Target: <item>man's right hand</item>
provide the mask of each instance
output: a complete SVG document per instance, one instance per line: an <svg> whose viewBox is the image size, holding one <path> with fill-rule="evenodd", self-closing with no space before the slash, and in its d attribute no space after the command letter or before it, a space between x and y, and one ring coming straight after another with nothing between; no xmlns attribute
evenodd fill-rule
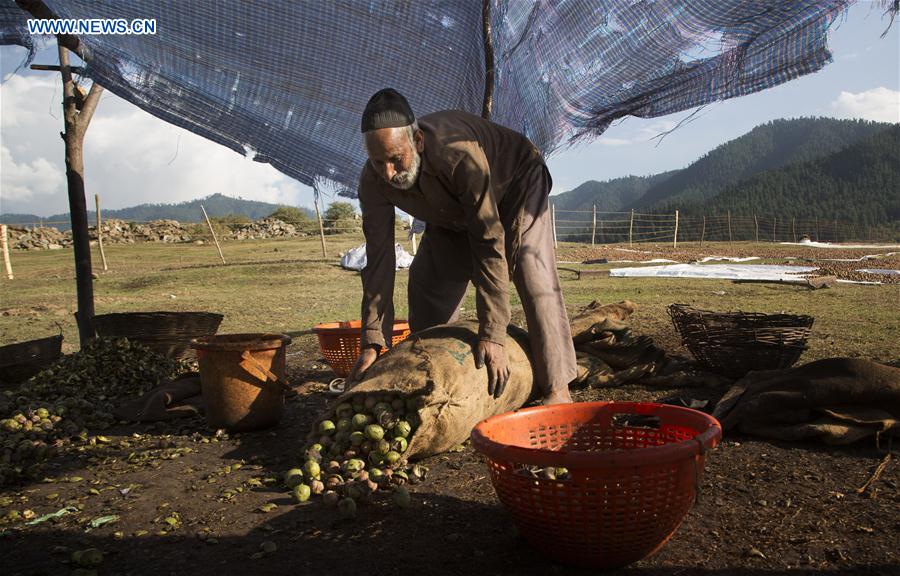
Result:
<svg viewBox="0 0 900 576"><path fill-rule="evenodd" d="M379 347L367 346L362 349L359 357L347 381L348 383L355 383L360 381L370 366L377 360L379 353Z"/></svg>

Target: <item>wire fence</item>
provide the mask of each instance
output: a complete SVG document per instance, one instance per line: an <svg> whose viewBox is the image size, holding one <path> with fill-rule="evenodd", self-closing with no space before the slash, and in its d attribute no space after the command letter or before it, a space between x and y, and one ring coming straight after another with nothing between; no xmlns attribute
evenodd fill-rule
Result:
<svg viewBox="0 0 900 576"><path fill-rule="evenodd" d="M746 242L797 242L803 239L820 242L874 241L895 243L900 235L900 227L897 223L881 225L860 225L835 219L805 218L771 215L734 215L730 213L707 215L688 215L677 212L668 214L629 212L605 212L590 210L558 210L554 207L552 213L557 241L596 244L656 242L719 242L723 241Z"/></svg>
<svg viewBox="0 0 900 576"><path fill-rule="evenodd" d="M551 212L557 241L587 244L655 243L706 242L795 242L805 239L820 242L897 242L900 238L900 227L897 223L865 226L835 219L805 218L769 215L734 215L730 214L694 215L675 213L608 212L589 210L561 210L554 207ZM358 233L362 233L362 220L358 215L320 220L306 218L297 220L236 218L232 217L210 217L210 222L181 222L173 220L129 220L111 219L102 221L102 241L112 243L149 241L180 242L212 239L212 232L222 241L280 237ZM36 231L69 224L68 221L41 220L33 222L8 223L7 227ZM408 220L399 216L395 221L398 239L405 237L410 229ZM93 220L90 230L91 239L97 239L96 226Z"/></svg>

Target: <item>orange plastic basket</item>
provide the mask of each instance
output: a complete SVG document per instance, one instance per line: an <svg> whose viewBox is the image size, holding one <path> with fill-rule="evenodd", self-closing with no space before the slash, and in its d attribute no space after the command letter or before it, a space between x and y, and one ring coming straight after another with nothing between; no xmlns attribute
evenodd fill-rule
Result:
<svg viewBox="0 0 900 576"><path fill-rule="evenodd" d="M714 417L691 409L648 403L592 402L529 408L488 418L476 426L471 435L474 448L487 456L492 481L498 497L511 515L521 534L539 551L559 562L600 569L623 566L656 552L674 533L697 498L706 452L718 444L723 430ZM567 468L565 479L543 479L528 472L529 467Z"/></svg>
<svg viewBox="0 0 900 576"><path fill-rule="evenodd" d="M338 377L348 377L360 354L360 342L361 320L317 324L313 329L318 337L321 352L328 363ZM392 334L392 347L405 339L410 334L409 322L402 320L398 320L394 322ZM381 354L385 353L388 349L382 349Z"/></svg>

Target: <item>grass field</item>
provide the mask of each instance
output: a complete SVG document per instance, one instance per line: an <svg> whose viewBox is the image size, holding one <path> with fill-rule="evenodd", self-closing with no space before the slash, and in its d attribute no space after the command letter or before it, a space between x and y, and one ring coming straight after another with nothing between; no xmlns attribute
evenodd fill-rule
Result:
<svg viewBox="0 0 900 576"><path fill-rule="evenodd" d="M291 333L303 348L314 346L314 337L307 332L315 323L358 318L361 293L359 274L339 268L338 254L362 242L361 234L328 236L329 258L323 258L318 237L234 242L222 244L228 265L221 265L213 245L175 244L116 245L105 247L110 271L103 272L96 247L92 260L97 277L94 283L96 313L167 310L219 312L225 316L220 332L271 331ZM743 284L717 280L586 277L578 281L571 273L561 272L561 283L570 312L596 299L605 303L629 299L641 306L631 321L637 333L652 335L670 348L678 346L664 307L676 301L710 309L800 313L813 315L816 320L805 360L834 356L858 356L885 361L900 359L900 286L839 285L831 289L812 291L789 285ZM76 351L78 341L74 318L76 301L72 250L12 252L15 281L0 280L0 344L53 335L60 325L65 337L64 352ZM679 245L679 255L703 255L752 254L764 247L746 243L706 244L701 249L695 244ZM406 293L408 271L397 272L395 300L398 318L407 314ZM590 247L562 244L558 253L561 261L590 252ZM515 291L511 295L514 322L525 323ZM474 292L470 287L462 315L474 315ZM641 244L641 250L672 250L667 246ZM608 269L614 265L591 265L595 269ZM871 249L858 251L860 255L872 253Z"/></svg>
<svg viewBox="0 0 900 576"><path fill-rule="evenodd" d="M308 431L329 400L324 393L333 375L320 360L315 337L307 331L314 323L359 317L360 276L337 267L338 253L362 242L359 236L328 237L330 258L322 258L318 238L233 242L223 246L229 264L223 267L210 244L109 246L110 272L97 272L96 311L208 310L225 314L221 332L277 330L295 335L286 370L292 386L282 419L275 428L226 436L209 429L203 416L148 423L122 423L85 442L74 441L33 480L0 488L0 537L6 574L20 575L69 573L71 552L93 546L104 553L100 574L190 574L194 575L316 573L341 575L372 574L578 574L537 554L520 535L494 493L483 458L469 445L422 460L430 470L427 481L411 487L412 509L396 510L384 494L360 508L357 518L347 522L319 501L295 505L280 483L284 471L297 465ZM900 470L870 438L849 446L770 441L731 431L707 459L700 498L674 536L659 553L617 572L645 576L764 576L801 570L810 574L896 574L898 564ZM571 312L595 299L608 302L630 299L641 307L628 321L637 334L651 335L666 352L686 355L665 312L668 303L683 302L711 309L806 313L816 317L809 348L800 362L831 356L858 356L891 362L900 358L900 285L845 285L814 291L790 285L744 284L713 280L588 277L577 281L571 272L560 272L562 285ZM16 280L0 280L0 344L53 334L61 324L68 352L77 349L72 251L12 253ZM682 262L704 255L762 255L770 262L781 262L798 249L746 244L673 247L641 244L629 253L626 247L559 246L562 267L609 269L611 265L568 264L594 258L671 258ZM635 383L618 387L573 389L575 401L706 401L710 409L728 388L700 385L671 388ZM397 274L397 315L405 315L406 270ZM25 519L56 513L65 505L69 514L40 524L28 524ZM881 464L888 466L869 490L860 491ZM521 306L513 296L513 321L522 324ZM471 289L464 314L475 314ZM884 267L899 267L895 260L883 260ZM110 521L94 530L92 521Z"/></svg>

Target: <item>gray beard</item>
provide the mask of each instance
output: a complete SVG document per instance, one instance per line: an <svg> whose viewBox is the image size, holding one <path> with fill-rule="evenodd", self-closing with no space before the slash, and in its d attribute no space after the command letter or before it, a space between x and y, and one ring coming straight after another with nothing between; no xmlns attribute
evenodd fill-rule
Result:
<svg viewBox="0 0 900 576"><path fill-rule="evenodd" d="M414 153L413 163L408 171L397 173L389 183L393 187L400 190L408 190L415 186L418 179L421 168L421 157L415 150Z"/></svg>

